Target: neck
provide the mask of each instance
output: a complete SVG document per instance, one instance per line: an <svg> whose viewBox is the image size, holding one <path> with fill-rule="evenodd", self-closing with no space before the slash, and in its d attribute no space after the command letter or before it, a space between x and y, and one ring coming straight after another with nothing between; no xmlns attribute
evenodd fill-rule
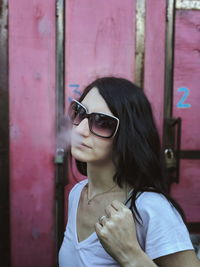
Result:
<svg viewBox="0 0 200 267"><path fill-rule="evenodd" d="M89 163L87 163L87 167L88 185L88 195L91 197L96 194L100 193L107 190L111 188L115 185L115 182L113 181L113 177L116 171L115 167L113 163L114 162L108 162L104 164L103 163L103 167L101 164ZM116 188L118 188L117 184L116 183Z"/></svg>

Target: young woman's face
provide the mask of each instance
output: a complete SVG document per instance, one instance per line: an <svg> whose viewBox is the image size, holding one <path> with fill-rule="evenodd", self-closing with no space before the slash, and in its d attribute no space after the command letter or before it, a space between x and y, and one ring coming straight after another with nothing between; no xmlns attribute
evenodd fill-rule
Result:
<svg viewBox="0 0 200 267"><path fill-rule="evenodd" d="M89 162L97 163L97 162L101 163L110 161L112 156L112 152L113 138L105 138L99 137L90 132L87 118L84 118L78 126L74 126L73 130L82 137L82 144L76 145L72 144L71 151L73 157L78 160L84 162L91 163ZM104 113L108 115L113 115L102 96L99 93L97 88L92 88L88 93L82 101L81 104L86 107L89 113L96 112L100 112Z"/></svg>

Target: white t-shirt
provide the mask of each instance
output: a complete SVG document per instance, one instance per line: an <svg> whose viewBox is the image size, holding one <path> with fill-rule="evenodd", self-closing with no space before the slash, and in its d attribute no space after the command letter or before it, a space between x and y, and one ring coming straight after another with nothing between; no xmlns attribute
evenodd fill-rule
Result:
<svg viewBox="0 0 200 267"><path fill-rule="evenodd" d="M142 225L136 223L136 229L138 241L141 247L150 258L153 259L166 255L180 251L193 249L188 232L179 214L162 194L151 192L145 192L140 195L136 201L136 205L143 222ZM88 180L87 179L80 182L73 187L69 195L68 221L64 235L64 239L59 254L59 267L99 267L97 266L106 267L106 266L117 267L121 266L104 250L95 232L91 234L88 238L78 243L76 228L76 217L78 205L82 189L87 184Z"/></svg>

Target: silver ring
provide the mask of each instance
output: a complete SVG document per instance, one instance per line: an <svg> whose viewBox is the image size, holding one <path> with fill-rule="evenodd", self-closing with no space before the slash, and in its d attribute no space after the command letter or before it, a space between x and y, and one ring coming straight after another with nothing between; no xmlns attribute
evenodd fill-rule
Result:
<svg viewBox="0 0 200 267"><path fill-rule="evenodd" d="M102 224L102 220L103 222L104 218L108 218L104 215L100 217L99 220L100 224Z"/></svg>

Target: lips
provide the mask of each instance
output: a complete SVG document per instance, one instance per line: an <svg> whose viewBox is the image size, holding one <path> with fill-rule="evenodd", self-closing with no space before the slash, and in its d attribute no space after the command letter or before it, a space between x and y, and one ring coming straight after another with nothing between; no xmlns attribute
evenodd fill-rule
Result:
<svg viewBox="0 0 200 267"><path fill-rule="evenodd" d="M85 144L86 143L81 143L82 146L89 148L91 148L91 147Z"/></svg>

